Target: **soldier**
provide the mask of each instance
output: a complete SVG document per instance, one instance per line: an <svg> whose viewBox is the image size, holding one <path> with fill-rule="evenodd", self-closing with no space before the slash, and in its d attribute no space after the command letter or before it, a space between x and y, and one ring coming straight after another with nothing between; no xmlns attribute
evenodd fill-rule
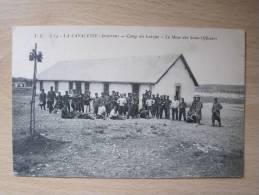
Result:
<svg viewBox="0 0 259 195"><path fill-rule="evenodd" d="M218 121L219 125L219 127L221 127L221 123L220 110L223 108L221 104L219 103L217 98L214 98L214 101L212 109L212 126L215 126L215 121Z"/></svg>
<svg viewBox="0 0 259 195"><path fill-rule="evenodd" d="M138 94L134 93L133 96L133 115L132 113L133 117L133 118L137 118L138 117L139 107L139 99Z"/></svg>
<svg viewBox="0 0 259 195"><path fill-rule="evenodd" d="M153 93L152 98L153 102L151 110L152 117L153 119L156 115L157 106L156 99L155 95Z"/></svg>
<svg viewBox="0 0 259 195"><path fill-rule="evenodd" d="M131 93L128 93L127 101L127 105L128 109L127 118L132 118L133 116L133 98Z"/></svg>
<svg viewBox="0 0 259 195"><path fill-rule="evenodd" d="M95 97L93 102L94 112L97 116L98 110L98 108L100 104L100 98L98 97L98 93L95 93Z"/></svg>
<svg viewBox="0 0 259 195"><path fill-rule="evenodd" d="M119 99L117 101L118 106L119 104L119 109L118 110L120 115L124 114L124 106L125 106L127 102L126 103L126 98L122 95L124 94L121 94Z"/></svg>
<svg viewBox="0 0 259 195"><path fill-rule="evenodd" d="M174 96L174 101L173 99L171 107L172 109L172 120L178 120L178 113L179 103L179 99L178 101L176 96Z"/></svg>
<svg viewBox="0 0 259 195"><path fill-rule="evenodd" d="M64 105L68 108L66 108L70 113L70 98L67 90L65 93L65 94L62 99L63 99L63 105Z"/></svg>
<svg viewBox="0 0 259 195"><path fill-rule="evenodd" d="M161 100L159 94L157 94L155 99L156 111L156 118L159 118L160 116L161 102Z"/></svg>
<svg viewBox="0 0 259 195"><path fill-rule="evenodd" d="M104 98L104 103L106 110L107 115L108 117L111 110L111 96L110 98L109 94L106 94Z"/></svg>
<svg viewBox="0 0 259 195"><path fill-rule="evenodd" d="M58 96L56 96L56 100L55 109L58 110L58 109L61 110L63 106L62 95L61 97L61 92L58 92Z"/></svg>
<svg viewBox="0 0 259 195"><path fill-rule="evenodd" d="M172 102L169 98L169 96L164 96L166 97L165 100L165 118L168 119L170 118L170 106Z"/></svg>
<svg viewBox="0 0 259 195"><path fill-rule="evenodd" d="M111 111L109 115L109 118L113 120L123 120L125 119L121 117L118 112L118 108L116 104L113 109Z"/></svg>
<svg viewBox="0 0 259 195"><path fill-rule="evenodd" d="M46 107L46 92L45 94L44 89L42 89L40 95L39 94L40 107L42 111L42 109L46 110L45 105Z"/></svg>
<svg viewBox="0 0 259 195"><path fill-rule="evenodd" d="M54 91L53 92L53 88L52 85L49 92L48 90L47 99L47 106L49 110L49 114L50 113L53 111L54 107L54 101L56 97L56 95Z"/></svg>
<svg viewBox="0 0 259 195"><path fill-rule="evenodd" d="M98 111L96 117L98 119L106 119L106 109L104 105L104 102L100 102L98 109Z"/></svg>
<svg viewBox="0 0 259 195"><path fill-rule="evenodd" d="M146 111L147 109L146 103L147 97L147 89L145 93L145 94L142 95L142 109L143 107Z"/></svg>
<svg viewBox="0 0 259 195"><path fill-rule="evenodd" d="M148 97L146 101L146 105L148 112L148 114L149 118L151 114L152 115L151 111L152 113L152 107L154 103L154 100L150 97Z"/></svg>
<svg viewBox="0 0 259 195"><path fill-rule="evenodd" d="M184 98L181 98L181 102L179 104L179 120L180 122L183 115L184 121L186 121L186 109L187 105L184 100Z"/></svg>
<svg viewBox="0 0 259 195"><path fill-rule="evenodd" d="M161 95L161 100L160 107L161 105L160 112L160 119L164 118L163 117L163 113L165 110L165 102L166 104L165 99L165 95L163 95L162 97ZM166 115L166 114L165 113L165 115Z"/></svg>
<svg viewBox="0 0 259 195"><path fill-rule="evenodd" d="M200 126L201 123L200 122L202 118L202 111L203 105L201 101L200 102L200 98L199 95L196 99L196 106L195 111L197 119L197 122Z"/></svg>
<svg viewBox="0 0 259 195"><path fill-rule="evenodd" d="M83 101L84 111L85 114L90 113L90 100L91 102L90 92L89 91L85 91L85 93L83 97Z"/></svg>

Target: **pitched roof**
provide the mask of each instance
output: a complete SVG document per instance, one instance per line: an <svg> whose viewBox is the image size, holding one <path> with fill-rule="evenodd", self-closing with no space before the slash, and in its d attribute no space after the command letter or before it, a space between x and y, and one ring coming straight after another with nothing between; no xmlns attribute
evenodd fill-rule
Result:
<svg viewBox="0 0 259 195"><path fill-rule="evenodd" d="M75 60L67 61L62 61L58 62L54 65L42 72L37 75L38 80L54 80L70 81L109 82L132 83L154 83L158 82L165 73L174 65L177 60L182 59L190 75L193 80L195 85L197 85L197 82L192 73L188 65L184 59L182 55L161 55L159 56L137 56L118 58L96 59Z"/></svg>

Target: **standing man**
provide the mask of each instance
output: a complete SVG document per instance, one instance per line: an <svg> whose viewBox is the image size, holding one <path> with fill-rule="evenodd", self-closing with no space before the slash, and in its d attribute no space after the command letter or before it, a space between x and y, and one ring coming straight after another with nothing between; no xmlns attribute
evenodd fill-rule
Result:
<svg viewBox="0 0 259 195"><path fill-rule="evenodd" d="M151 110L152 118L154 118L156 116L157 106L156 98L154 94L153 93L152 98L153 102Z"/></svg>
<svg viewBox="0 0 259 195"><path fill-rule="evenodd" d="M178 101L176 96L174 96L174 100L173 100L171 105L172 111L172 120L178 120L178 113L179 103L179 99Z"/></svg>
<svg viewBox="0 0 259 195"><path fill-rule="evenodd" d="M54 108L54 101L56 97L56 95L54 91L53 92L53 87L51 86L50 90L47 95L47 106L49 109L49 113L53 113L52 112Z"/></svg>
<svg viewBox="0 0 259 195"><path fill-rule="evenodd" d="M200 122L202 118L202 111L203 105L201 101L200 102L200 98L201 97L197 96L196 101L196 109L195 109L197 120L197 122L200 126L201 123Z"/></svg>
<svg viewBox="0 0 259 195"><path fill-rule="evenodd" d="M45 94L44 89L42 89L40 95L39 94L40 107L42 111L42 109L46 110L45 105L46 107L46 92Z"/></svg>
<svg viewBox="0 0 259 195"><path fill-rule="evenodd" d="M165 101L166 99L164 94L162 97L161 95L161 104L160 115L160 119L164 118L163 117L163 113L165 110L165 104L166 102ZM165 115L166 115L166 114L165 113Z"/></svg>
<svg viewBox="0 0 259 195"><path fill-rule="evenodd" d="M123 97L123 94L121 94L119 100L118 98L117 102L119 106L119 110L118 110L120 115L124 114L124 107L126 104L126 98Z"/></svg>
<svg viewBox="0 0 259 195"><path fill-rule="evenodd" d="M109 115L112 107L111 106L111 98L109 94L106 94L104 98L104 104L106 109L106 113L108 117Z"/></svg>
<svg viewBox="0 0 259 195"><path fill-rule="evenodd" d="M220 110L223 108L221 104L219 103L217 98L214 98L214 101L212 109L212 126L215 126L215 121L217 120L219 124L219 127L221 127L221 123Z"/></svg>
<svg viewBox="0 0 259 195"><path fill-rule="evenodd" d="M161 100L159 94L157 94L155 98L156 112L156 118L160 118L161 103Z"/></svg>
<svg viewBox="0 0 259 195"><path fill-rule="evenodd" d="M58 92L58 96L56 96L56 100L55 109L57 110L61 110L63 106L62 95L61 97L61 92Z"/></svg>
<svg viewBox="0 0 259 195"><path fill-rule="evenodd" d="M70 111L70 98L68 92L69 91L66 91L64 96L63 97L63 102L64 106L66 106L69 113Z"/></svg>
<svg viewBox="0 0 259 195"><path fill-rule="evenodd" d="M172 102L169 98L169 96L166 96L165 103L165 118L168 119L170 118L170 106Z"/></svg>
<svg viewBox="0 0 259 195"><path fill-rule="evenodd" d="M100 98L98 97L98 93L95 93L95 97L93 102L94 112L97 116L98 113L98 108L100 104Z"/></svg>
<svg viewBox="0 0 259 195"><path fill-rule="evenodd" d="M85 114L90 113L90 99L91 101L90 92L89 91L85 91L85 93L83 97L84 112Z"/></svg>
<svg viewBox="0 0 259 195"><path fill-rule="evenodd" d="M179 104L179 120L180 122L183 115L184 121L186 121L186 109L187 105L184 100L184 98L181 98L181 102Z"/></svg>
<svg viewBox="0 0 259 195"><path fill-rule="evenodd" d="M154 103L154 100L149 96L146 101L146 105L148 112L148 117L152 116L152 107Z"/></svg>

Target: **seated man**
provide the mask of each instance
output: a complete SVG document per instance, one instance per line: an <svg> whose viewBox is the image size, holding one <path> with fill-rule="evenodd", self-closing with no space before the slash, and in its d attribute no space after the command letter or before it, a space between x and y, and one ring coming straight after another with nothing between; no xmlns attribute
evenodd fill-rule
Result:
<svg viewBox="0 0 259 195"><path fill-rule="evenodd" d="M105 119L106 115L106 109L104 104L102 102L98 108L98 111L96 117L98 119Z"/></svg>
<svg viewBox="0 0 259 195"><path fill-rule="evenodd" d="M149 110L147 110L143 108L141 110L140 108L139 114L140 118L150 119L149 118Z"/></svg>
<svg viewBox="0 0 259 195"><path fill-rule="evenodd" d="M69 119L73 118L67 106L68 105L64 105L62 109L61 110L61 118L65 119Z"/></svg>
<svg viewBox="0 0 259 195"><path fill-rule="evenodd" d="M119 115L117 106L115 105L113 109L112 109L110 113L109 118L113 120L124 120L124 118L123 118Z"/></svg>
<svg viewBox="0 0 259 195"><path fill-rule="evenodd" d="M197 119L196 113L194 111L193 113L191 109L190 108L187 114L186 122L191 123L196 123Z"/></svg>

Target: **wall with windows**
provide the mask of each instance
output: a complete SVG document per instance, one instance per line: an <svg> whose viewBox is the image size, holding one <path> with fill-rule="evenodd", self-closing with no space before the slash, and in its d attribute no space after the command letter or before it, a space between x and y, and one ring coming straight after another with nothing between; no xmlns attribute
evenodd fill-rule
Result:
<svg viewBox="0 0 259 195"><path fill-rule="evenodd" d="M55 82L53 81L43 81L42 84L42 86L45 92L47 93L47 91L49 91L51 86L52 86L54 90L55 85ZM37 81L36 86L36 94L39 94L40 92L40 81Z"/></svg>
<svg viewBox="0 0 259 195"><path fill-rule="evenodd" d="M120 93L124 93L129 94L127 93L132 93L132 86L131 84L127 84L126 82L126 84L122 83L123 84L117 83L110 83L109 90L110 95L112 92L112 91L116 91L116 92L118 91Z"/></svg>

